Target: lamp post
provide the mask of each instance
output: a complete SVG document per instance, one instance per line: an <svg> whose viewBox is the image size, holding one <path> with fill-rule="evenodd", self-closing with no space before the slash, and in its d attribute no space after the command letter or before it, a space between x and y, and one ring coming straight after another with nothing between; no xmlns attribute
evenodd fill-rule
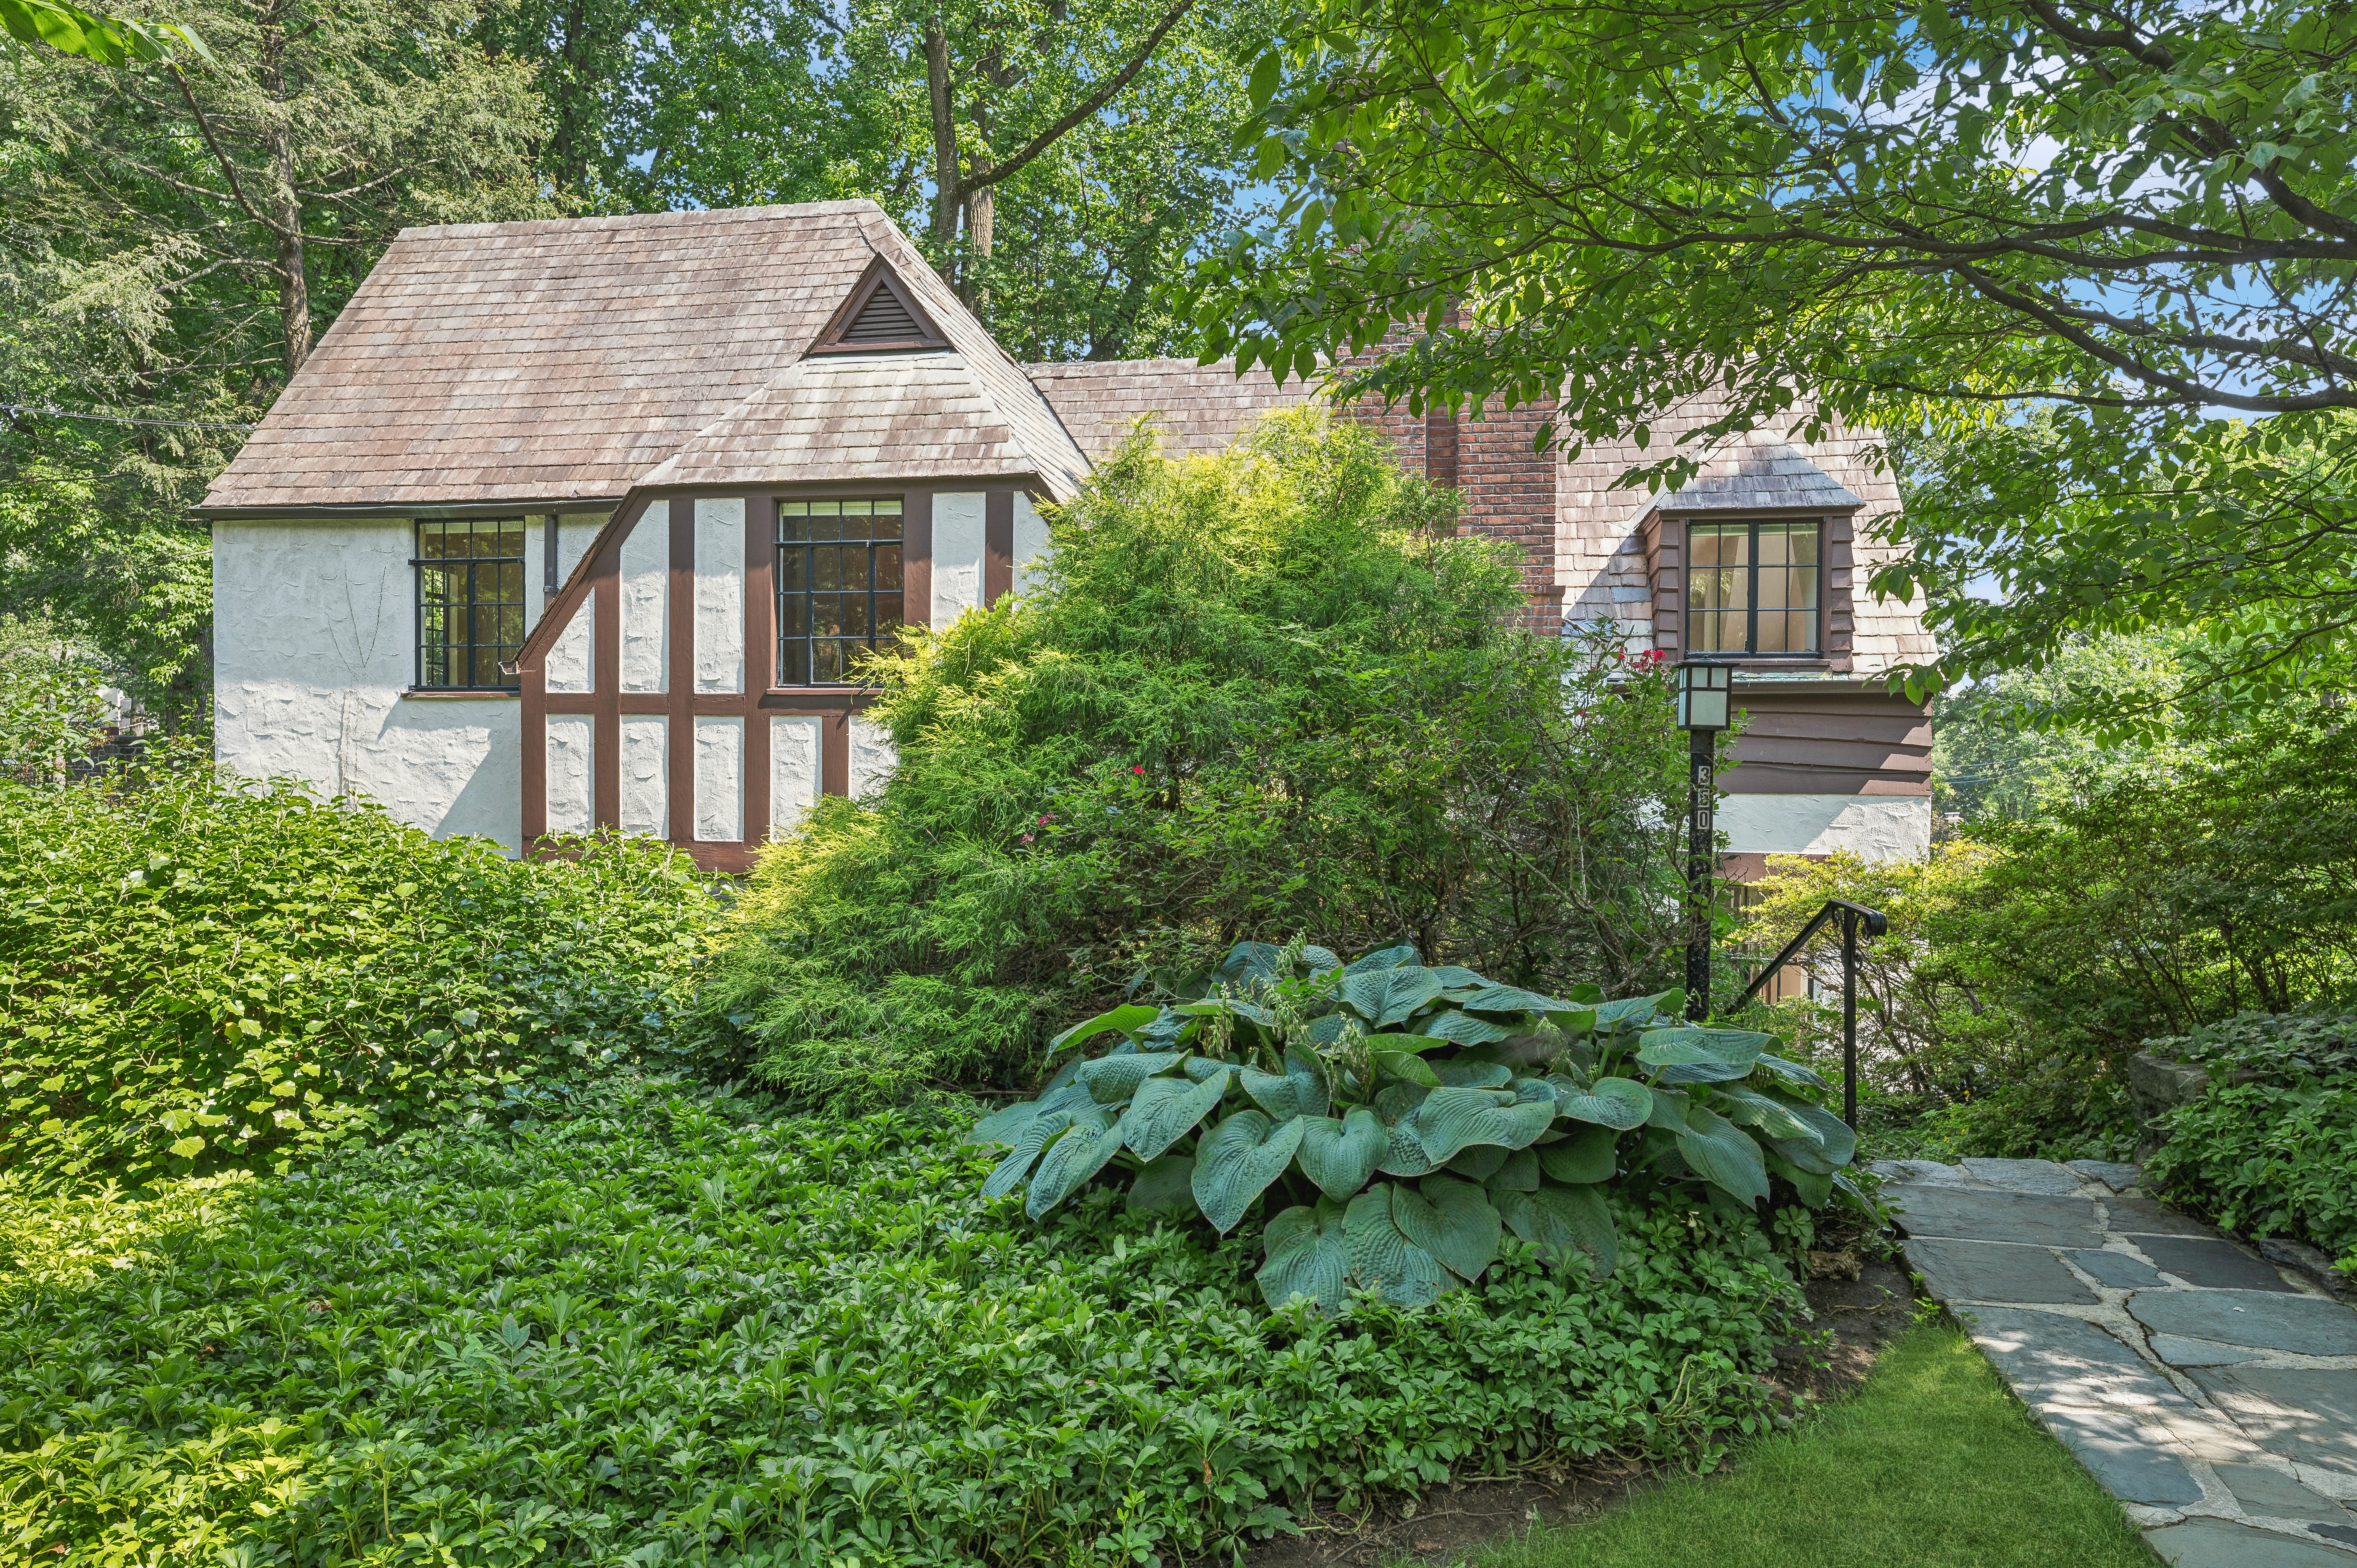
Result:
<svg viewBox="0 0 2357 1568"><path fill-rule="evenodd" d="M1710 944L1715 847L1715 746L1717 735L1728 727L1732 670L1725 664L1687 661L1677 666L1677 726L1690 735L1687 910L1691 933L1687 950L1686 990L1690 1020L1706 1020L1710 1011Z"/></svg>

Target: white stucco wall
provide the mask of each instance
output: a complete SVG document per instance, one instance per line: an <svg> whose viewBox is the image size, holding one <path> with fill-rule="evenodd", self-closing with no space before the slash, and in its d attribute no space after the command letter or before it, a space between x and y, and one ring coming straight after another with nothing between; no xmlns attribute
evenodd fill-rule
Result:
<svg viewBox="0 0 2357 1568"><path fill-rule="evenodd" d="M1727 837L1727 853L1824 854L1844 849L1870 861L1921 859L1928 854L1933 821L1930 797L1813 794L1731 794L1721 797L1717 812L1717 824Z"/></svg>
<svg viewBox="0 0 2357 1568"><path fill-rule="evenodd" d="M1013 591L1018 594L1028 592L1043 579L1051 543L1047 525L1028 495L1018 490L1014 499L1012 556L1014 564Z"/></svg>
<svg viewBox="0 0 2357 1568"><path fill-rule="evenodd" d="M587 834L594 827L594 719L588 714L553 714L546 717L546 792L547 831L554 834Z"/></svg>
<svg viewBox="0 0 2357 1568"><path fill-rule="evenodd" d="M406 694L415 677L414 532L407 521L219 522L214 529L216 753L219 760L241 775L298 778L326 794L368 796L400 820L441 836L478 834L521 850L520 704L511 695L412 697Z"/></svg>
<svg viewBox="0 0 2357 1568"><path fill-rule="evenodd" d="M888 727L880 722L856 715L849 720L848 797L864 800L879 792L897 765L897 753Z"/></svg>
<svg viewBox="0 0 2357 1568"><path fill-rule="evenodd" d="M745 502L741 498L701 499L694 503L694 661L696 692L723 693L744 690L745 570L747 556Z"/></svg>
<svg viewBox="0 0 2357 1568"><path fill-rule="evenodd" d="M945 493L934 495L932 505L932 553L931 572L931 625L937 628L946 627L965 611L983 604L983 564L985 552L985 496L980 493Z"/></svg>
<svg viewBox="0 0 2357 1568"><path fill-rule="evenodd" d="M631 693L660 693L667 690L669 643L668 601L669 535L666 503L658 501L645 508L621 545L619 564L620 689Z"/></svg>
<svg viewBox="0 0 2357 1568"><path fill-rule="evenodd" d="M624 714L619 721L620 750L619 825L625 832L668 837L668 718L660 714Z"/></svg>
<svg viewBox="0 0 2357 1568"><path fill-rule="evenodd" d="M595 596L586 595L550 648L544 667L546 690L555 693L584 693L594 692ZM560 518L556 577L560 586L566 583L604 525L603 514L565 516ZM537 597L546 573L544 533L533 540L531 575L535 597L532 618L536 625L542 612Z"/></svg>
<svg viewBox="0 0 2357 1568"><path fill-rule="evenodd" d="M770 721L770 825L773 836L792 831L817 803L823 789L823 721L815 717L772 716Z"/></svg>
<svg viewBox="0 0 2357 1568"><path fill-rule="evenodd" d="M737 842L743 840L743 782L744 721L740 715L704 715L694 720L694 833L698 842Z"/></svg>

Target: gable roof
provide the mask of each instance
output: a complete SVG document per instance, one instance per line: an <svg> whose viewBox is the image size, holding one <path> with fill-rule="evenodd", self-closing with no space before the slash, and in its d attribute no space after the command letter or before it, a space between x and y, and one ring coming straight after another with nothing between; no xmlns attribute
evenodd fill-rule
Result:
<svg viewBox="0 0 2357 1568"><path fill-rule="evenodd" d="M1034 472L1053 493L1069 493L1086 464L1037 390L874 203L862 200L735 209L404 230L203 502L205 513L614 500L802 360L812 342L879 261L965 362L968 377L997 411L1012 446L988 472Z"/></svg>
<svg viewBox="0 0 2357 1568"><path fill-rule="evenodd" d="M1188 358L1037 363L1027 370L1082 450L1093 461L1117 447L1139 415L1159 414L1164 450L1174 455L1217 453L1268 410L1299 405L1319 395L1311 385L1299 381L1280 386L1264 368L1238 378L1231 360L1201 365Z"/></svg>

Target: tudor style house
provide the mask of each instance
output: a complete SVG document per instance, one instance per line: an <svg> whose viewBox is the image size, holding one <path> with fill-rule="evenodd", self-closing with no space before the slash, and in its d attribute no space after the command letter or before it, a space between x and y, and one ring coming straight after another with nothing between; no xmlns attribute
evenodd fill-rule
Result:
<svg viewBox="0 0 2357 1568"><path fill-rule="evenodd" d="M518 853L542 836L609 825L670 839L710 868L735 871L823 794L867 794L894 763L849 674L858 652L1020 590L1049 544L1040 505L1067 500L1138 416L1157 416L1168 450L1217 451L1268 409L1303 402L1307 390L1179 360L1019 365L1002 350L877 206L856 202L405 230L199 509L214 526L217 753L237 773L303 779L327 793L365 796L436 834L480 833ZM1720 816L1739 875L1768 853L1921 854L1931 833L1926 712L1886 692L1880 671L1930 651L1918 613L1863 593L1875 549L1863 527L1898 499L1863 435L1809 445L1759 436L1715 454L1694 483L1670 496L1609 489L1634 451L1589 447L1573 463L1533 450L1541 407L1479 422L1361 410L1415 469L1461 490L1463 527L1518 545L1534 627L1552 632L1602 619L1637 646L1733 662L1748 725ZM1653 421L1655 438L1701 421L1692 408Z"/></svg>

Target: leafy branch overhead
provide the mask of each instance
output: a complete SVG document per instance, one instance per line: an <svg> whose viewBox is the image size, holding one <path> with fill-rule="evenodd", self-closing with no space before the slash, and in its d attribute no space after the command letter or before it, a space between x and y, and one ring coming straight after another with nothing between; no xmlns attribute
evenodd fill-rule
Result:
<svg viewBox="0 0 2357 1568"><path fill-rule="evenodd" d="M968 1141L1010 1146L982 1188L991 1197L1027 1186L1026 1212L1036 1221L1111 1170L1126 1185L1132 1210L1182 1212L1190 1205L1224 1235L1266 1194L1295 1200L1267 1220L1259 1283L1273 1307L1301 1296L1335 1310L1358 1288L1414 1306L1483 1275L1509 1231L1562 1267L1582 1262L1598 1279L1613 1272L1619 1243L1602 1187L1625 1170L1657 1182L1698 1182L1715 1204L1746 1209L1769 1195L1771 1174L1813 1206L1824 1205L1856 1149L1849 1129L1795 1089L1825 1087L1808 1069L1764 1053L1770 1036L1678 1024L1679 993L1607 1003L1592 986L1564 1001L1491 983L1463 966L1426 967L1407 945L1371 953L1346 966L1324 948L1243 942L1218 967L1157 1006L1135 1002L1081 1022L1056 1039L1058 1052L1117 1036L1106 1055L1069 1062L1037 1098L984 1118Z"/></svg>
<svg viewBox="0 0 2357 1568"><path fill-rule="evenodd" d="M1916 548L1875 580L1878 593L1927 592L1950 650L1919 685L2045 660L2080 631L2198 622L2214 632L2205 686L2244 697L2338 659L2338 636L2357 620L2357 530L2349 466L2357 449L2357 357L2349 345L2357 231L2351 104L2357 20L2347 9L2262 0L2210 7L2048 0L1765 0L1644 6L1322 0L1309 23L1254 70L1256 170L1285 191L1277 220L1203 261L1191 300L1208 349L1297 374L1361 349L1401 323L1423 333L1410 350L1349 370L1353 385L1457 405L1557 399L1560 435L1574 445L1634 433L1644 452L1630 480L1682 482L1717 438L1760 427L1821 434L1832 421L1942 438L1948 482L1886 524ZM1651 446L1648 423L1673 410L1700 417L1691 436Z"/></svg>

